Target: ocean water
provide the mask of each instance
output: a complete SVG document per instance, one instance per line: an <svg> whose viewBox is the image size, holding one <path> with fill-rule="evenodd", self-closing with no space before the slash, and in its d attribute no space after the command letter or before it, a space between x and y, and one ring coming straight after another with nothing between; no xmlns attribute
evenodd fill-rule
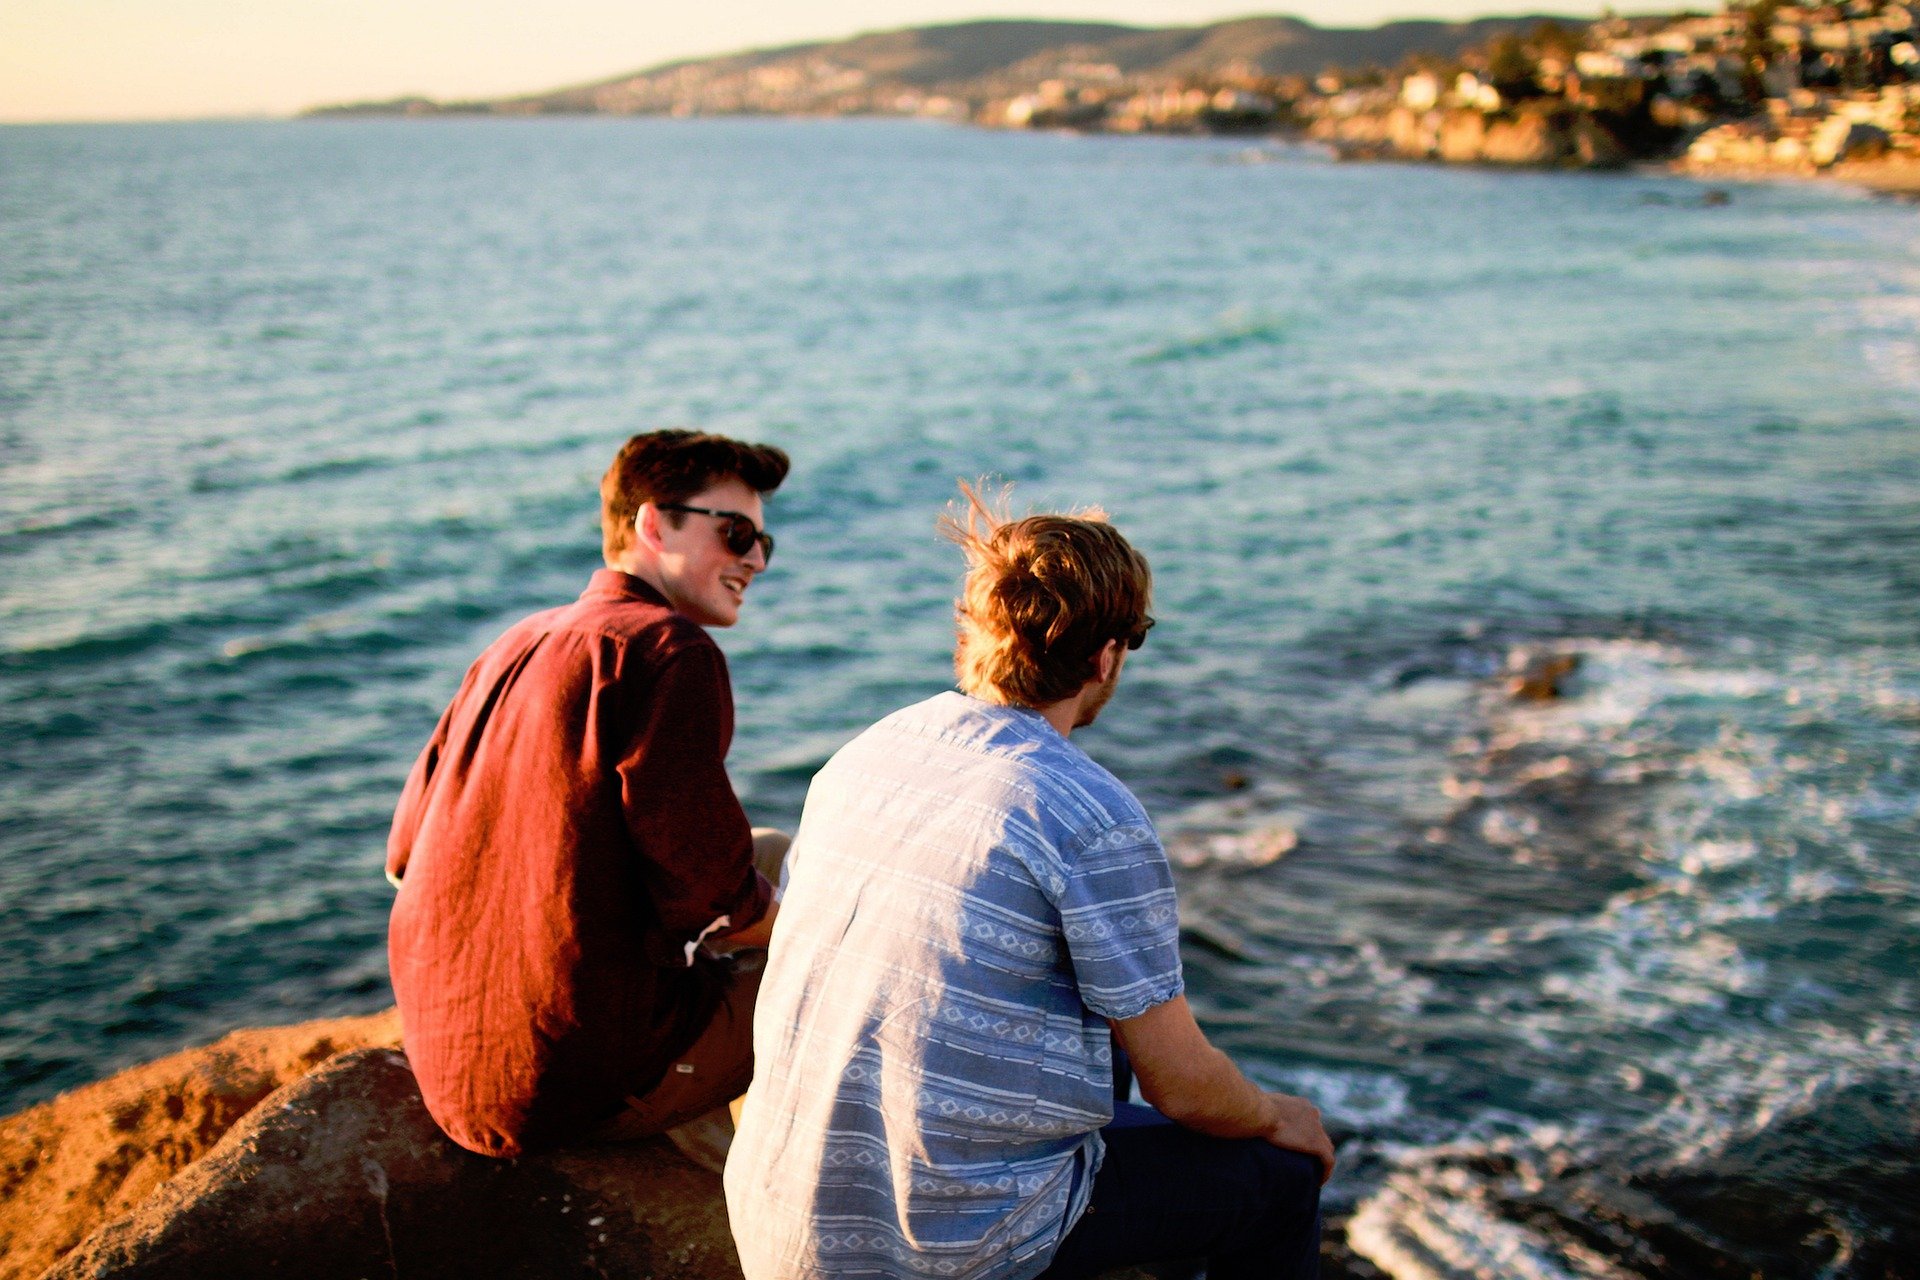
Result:
<svg viewBox="0 0 1920 1280"><path fill-rule="evenodd" d="M1723 206L1683 179L1346 166L1270 144L995 134L903 123L554 120L218 124L0 129L0 1112L232 1028L385 1006L383 837L400 781L471 656L512 619L575 595L597 562L595 480L626 433L679 423L779 442L796 468L769 511L782 551L725 645L740 707L734 778L755 820L791 824L812 770L871 718L945 687L958 559L932 532L957 478L997 474L1035 505L1103 504L1155 564L1157 628L1086 746L1144 797L1180 868L1189 983L1203 1022L1258 1080L1313 1096L1344 1143L1329 1201L1355 1270L1399 1277L1909 1276L1920 1249L1920 214L1822 186L1739 187ZM1566 652L1581 664L1558 702L1509 698L1508 666Z"/></svg>

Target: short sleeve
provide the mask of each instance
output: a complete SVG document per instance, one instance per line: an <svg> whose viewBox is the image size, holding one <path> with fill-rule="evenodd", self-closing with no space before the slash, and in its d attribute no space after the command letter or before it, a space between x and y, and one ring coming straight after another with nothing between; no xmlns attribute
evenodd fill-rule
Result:
<svg viewBox="0 0 1920 1280"><path fill-rule="evenodd" d="M1184 986L1180 957L1177 901L1168 860L1157 836L1144 816L1109 828L1089 840L1067 866L1058 902L1063 932L1083 1003L1096 1014L1113 1019L1132 1018L1182 993Z"/></svg>

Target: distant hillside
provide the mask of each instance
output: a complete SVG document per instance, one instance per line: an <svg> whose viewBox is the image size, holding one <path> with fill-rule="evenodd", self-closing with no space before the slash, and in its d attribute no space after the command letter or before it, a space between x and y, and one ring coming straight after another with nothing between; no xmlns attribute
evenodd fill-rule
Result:
<svg viewBox="0 0 1920 1280"><path fill-rule="evenodd" d="M419 98L321 108L311 114L556 113L673 114L764 114L922 111L929 101L947 104L952 115L970 114L993 97L1011 94L1061 71L1085 75L1089 69L1128 81L1311 76L1329 68L1391 67L1413 53L1453 57L1503 34L1529 31L1545 20L1585 27L1587 19L1533 15L1459 22L1400 21L1373 28L1322 28L1291 17L1250 17L1198 27L1146 28L1104 23L992 20L864 34L843 41L812 43L678 62L593 83L503 100L443 104Z"/></svg>

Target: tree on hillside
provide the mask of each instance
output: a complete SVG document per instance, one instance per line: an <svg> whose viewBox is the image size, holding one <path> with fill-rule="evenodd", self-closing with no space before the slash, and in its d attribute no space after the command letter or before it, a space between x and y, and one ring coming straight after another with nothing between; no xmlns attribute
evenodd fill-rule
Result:
<svg viewBox="0 0 1920 1280"><path fill-rule="evenodd" d="M1551 19L1538 23L1529 34L1526 42L1536 58L1555 57L1564 62L1571 62L1576 54L1586 47L1586 40L1584 30L1571 29Z"/></svg>
<svg viewBox="0 0 1920 1280"><path fill-rule="evenodd" d="M1537 76L1537 60L1520 37L1511 34L1498 37L1487 48L1487 78L1504 99L1517 100L1537 96L1540 92Z"/></svg>
<svg viewBox="0 0 1920 1280"><path fill-rule="evenodd" d="M1459 58L1428 52L1415 52L1406 55L1394 69L1393 79L1402 80L1409 76L1420 74L1432 75L1443 85L1450 85L1465 68Z"/></svg>
<svg viewBox="0 0 1920 1280"><path fill-rule="evenodd" d="M1784 0L1752 0L1737 6L1744 19L1744 52L1749 60L1757 60L1763 64L1778 54L1779 48L1772 38L1772 29L1779 11L1784 5Z"/></svg>

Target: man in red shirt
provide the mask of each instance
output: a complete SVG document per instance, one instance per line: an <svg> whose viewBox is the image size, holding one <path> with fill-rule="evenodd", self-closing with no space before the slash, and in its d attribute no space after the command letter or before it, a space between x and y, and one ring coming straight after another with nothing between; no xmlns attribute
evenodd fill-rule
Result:
<svg viewBox="0 0 1920 1280"><path fill-rule="evenodd" d="M409 1058L432 1116L456 1143L501 1158L585 1137L637 1137L689 1122L742 1093L751 1075L751 1019L759 968L714 958L701 943L765 947L776 911L772 886L754 864L756 839L723 768L734 722L726 659L704 628L734 624L749 586L772 552L761 500L784 480L789 460L780 450L701 433L665 430L632 437L601 481L604 563L577 602L523 619L476 659L407 780L390 835L386 870L399 887L390 925L390 964ZM760 851L776 855L784 840L773 832Z"/></svg>

